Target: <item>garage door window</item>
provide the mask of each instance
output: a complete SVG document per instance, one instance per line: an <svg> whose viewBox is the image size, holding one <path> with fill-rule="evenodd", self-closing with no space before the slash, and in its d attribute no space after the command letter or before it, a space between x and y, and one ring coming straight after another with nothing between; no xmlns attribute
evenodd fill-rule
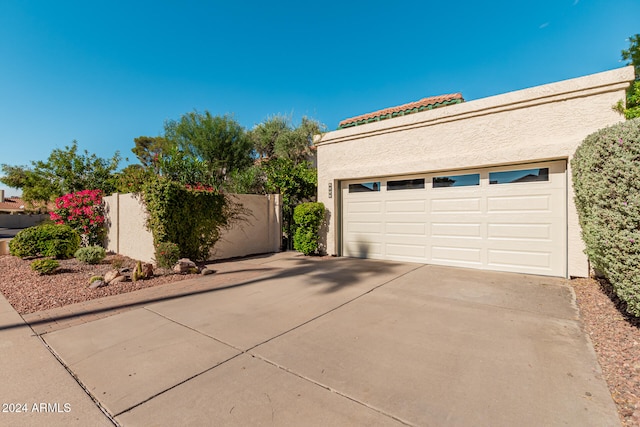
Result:
<svg viewBox="0 0 640 427"><path fill-rule="evenodd" d="M433 178L433 188L457 187L470 186L476 186L480 184L480 174L468 174L466 175L442 176Z"/></svg>
<svg viewBox="0 0 640 427"><path fill-rule="evenodd" d="M419 189L425 189L425 178L420 179L412 179L392 181L387 181L387 190L390 191L398 190Z"/></svg>
<svg viewBox="0 0 640 427"><path fill-rule="evenodd" d="M549 168L537 168L535 169L518 170L495 172L491 172L489 175L490 184L497 184L520 183L543 181L549 181Z"/></svg>
<svg viewBox="0 0 640 427"><path fill-rule="evenodd" d="M349 184L349 193L372 192L376 191L380 191L380 181L376 182L368 182L353 184Z"/></svg>

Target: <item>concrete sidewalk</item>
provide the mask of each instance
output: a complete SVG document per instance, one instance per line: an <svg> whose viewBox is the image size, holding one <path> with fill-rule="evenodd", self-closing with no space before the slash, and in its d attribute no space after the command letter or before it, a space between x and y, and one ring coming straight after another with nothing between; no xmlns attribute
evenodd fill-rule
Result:
<svg viewBox="0 0 640 427"><path fill-rule="evenodd" d="M97 402L121 425L333 425L536 426L542 425L619 426L617 413L589 341L581 328L571 288L560 279L381 261L349 259L311 259L287 253L239 261L227 268L256 273L223 286L214 285L223 275L206 276L197 280L210 285L210 290L162 300L153 299L111 316L52 329L41 337ZM49 390L42 398L62 402L61 383L73 406L69 413L51 414L53 425L91 425L109 421L28 327L0 330L3 344L10 334L19 334L27 344L2 359L26 362L41 351L45 373L31 375L28 366L14 381L13 389L2 392L2 399L37 399L28 393ZM40 419L0 414L0 424ZM15 325L17 314L2 305L2 320Z"/></svg>

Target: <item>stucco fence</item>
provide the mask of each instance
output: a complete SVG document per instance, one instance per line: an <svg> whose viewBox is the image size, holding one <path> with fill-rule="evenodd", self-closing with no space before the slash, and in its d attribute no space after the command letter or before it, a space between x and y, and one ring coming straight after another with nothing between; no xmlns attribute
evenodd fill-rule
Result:
<svg viewBox="0 0 640 427"><path fill-rule="evenodd" d="M223 232L220 239L211 251L210 260L223 259L256 254L278 252L281 247L282 226L281 205L281 195L247 195L230 195L236 202L241 203L245 211L244 219ZM140 198L132 194L122 194L116 193L104 198L108 228L106 249L113 252L146 262L154 262L154 249L152 233L146 227L147 212ZM189 223L189 218L184 218L185 223Z"/></svg>
<svg viewBox="0 0 640 427"><path fill-rule="evenodd" d="M8 228L19 229L31 227L39 224L49 218L49 214L24 214L0 214L0 228Z"/></svg>

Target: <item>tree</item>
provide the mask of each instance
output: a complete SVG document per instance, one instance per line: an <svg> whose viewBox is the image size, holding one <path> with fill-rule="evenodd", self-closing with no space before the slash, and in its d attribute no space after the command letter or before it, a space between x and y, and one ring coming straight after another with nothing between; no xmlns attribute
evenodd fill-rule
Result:
<svg viewBox="0 0 640 427"><path fill-rule="evenodd" d="M299 126L295 127L291 124L291 120L288 116L277 115L267 119L262 123L258 125L250 132L250 136L253 142L255 151L260 159L268 159L273 157L290 159L296 164L304 162L310 159L313 154L313 137L321 132L323 127L320 123L312 119L303 117Z"/></svg>
<svg viewBox="0 0 640 427"><path fill-rule="evenodd" d="M252 143L243 127L230 116L213 116L207 111L200 113L194 111L185 114L178 120L170 120L165 123L165 137L167 141L186 155L195 157L206 164L210 175L218 183L225 181L231 172L244 170L252 164Z"/></svg>
<svg viewBox="0 0 640 427"><path fill-rule="evenodd" d="M89 154L87 150L79 155L77 141L73 140L71 147L66 145L64 149L54 149L46 161L31 161L31 167L23 166L14 166L3 164L2 169L4 176L0 181L9 186L22 189L22 198L27 201L32 202L40 201L45 202L54 200L62 195L88 189L99 189L107 196L116 190L116 172L121 158L117 151L111 159L98 158L95 154Z"/></svg>
<svg viewBox="0 0 640 427"><path fill-rule="evenodd" d="M135 147L131 149L131 150L139 160L143 167L148 168L152 168L154 163L159 157L159 156L169 148L169 142L164 138L160 136L156 137L141 136L134 139Z"/></svg>
<svg viewBox="0 0 640 427"><path fill-rule="evenodd" d="M614 109L624 115L627 120L640 117L640 34L637 34L629 38L630 45L629 49L622 50L621 55L623 60L628 61L625 65L633 65L635 70L635 80L631 86L627 89L626 96L626 109L621 100L614 108Z"/></svg>

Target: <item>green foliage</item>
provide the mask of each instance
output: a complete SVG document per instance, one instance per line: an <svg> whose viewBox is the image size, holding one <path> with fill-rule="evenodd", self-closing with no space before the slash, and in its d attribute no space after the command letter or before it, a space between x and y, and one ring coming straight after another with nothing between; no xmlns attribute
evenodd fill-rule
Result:
<svg viewBox="0 0 640 427"><path fill-rule="evenodd" d="M135 147L131 149L131 150L139 160L142 166L146 169L153 169L154 163L158 161L159 157L170 147L170 143L163 137L155 137L141 136L134 139Z"/></svg>
<svg viewBox="0 0 640 427"><path fill-rule="evenodd" d="M115 255L111 260L111 265L113 268L118 270L123 267L123 266L125 262L125 258L121 255Z"/></svg>
<svg viewBox="0 0 640 427"><path fill-rule="evenodd" d="M295 222L296 226L294 237L294 248L306 255L316 254L320 252L319 237L319 230L324 221L325 213L325 209L323 204L318 202L309 202L298 205L294 210L293 218Z"/></svg>
<svg viewBox="0 0 640 427"><path fill-rule="evenodd" d="M218 240L221 230L227 228L232 221L239 218L241 209L212 187L200 186L187 186L161 177L150 181L145 185L143 195L149 216L147 224L154 237L154 242L156 246L164 242L174 242L180 249L180 256L189 258L196 261L203 261L208 259L210 250Z"/></svg>
<svg viewBox="0 0 640 427"><path fill-rule="evenodd" d="M285 233L288 239L292 234L293 210L296 205L307 200L314 200L317 192L317 171L308 162L304 162L296 164L293 160L285 158L274 158L263 164L267 179L266 186L266 191L274 193L280 193L282 198L283 226Z"/></svg>
<svg viewBox="0 0 640 427"><path fill-rule="evenodd" d="M256 126L250 133L251 140L253 141L254 149L260 158L268 159L277 158L282 158L290 160L295 164L303 163L309 160L312 155L313 137L321 132L324 126L312 119L303 117L299 126L295 127L291 124L291 118L286 116L277 115L267 119L262 123Z"/></svg>
<svg viewBox="0 0 640 427"><path fill-rule="evenodd" d="M213 116L207 111L200 113L195 111L184 114L179 120L170 120L165 123L165 137L169 143L178 148L183 152L203 162L213 182L218 183L226 180L228 174L236 170L243 170L252 164L251 154L252 150L252 144L244 128L230 116ZM197 182L208 182L199 178Z"/></svg>
<svg viewBox="0 0 640 427"><path fill-rule="evenodd" d="M189 185L199 183L207 185L213 185L217 182L210 172L208 163L191 154L176 147L172 147L165 152L158 160L158 170L160 175L166 179L185 185Z"/></svg>
<svg viewBox="0 0 640 427"><path fill-rule="evenodd" d="M133 165L129 165L117 174L116 185L116 191L123 193L140 193L145 182L153 178L156 174L152 169L144 167L140 165L135 164Z"/></svg>
<svg viewBox="0 0 640 427"><path fill-rule="evenodd" d="M582 236L586 246L586 252L594 268L603 274L611 283L616 293L627 305L627 312L640 317L640 119L633 119L601 130L588 136L577 150L571 162L576 205L582 230Z"/></svg>
<svg viewBox="0 0 640 427"><path fill-rule="evenodd" d="M104 280L103 276L93 276L89 279L89 283L90 285L97 281L104 281Z"/></svg>
<svg viewBox="0 0 640 427"><path fill-rule="evenodd" d="M634 65L636 80L626 91L626 107L621 100L612 108L624 115L627 120L629 120L640 117L640 34L637 34L629 38L630 45L629 49L622 50L622 59L628 61L627 65Z"/></svg>
<svg viewBox="0 0 640 427"><path fill-rule="evenodd" d="M155 261L158 266L162 268L172 268L177 262L180 258L180 251L179 247L175 243L169 242L162 242L156 245L155 256Z"/></svg>
<svg viewBox="0 0 640 427"><path fill-rule="evenodd" d="M58 261L54 259L38 259L40 260L35 260L30 264L30 268L34 271L38 272L41 275L46 275L53 274L60 265Z"/></svg>
<svg viewBox="0 0 640 427"><path fill-rule="evenodd" d="M100 246L89 246L78 249L74 254L74 257L80 261L86 264L98 264L105 259L106 255L105 249Z"/></svg>
<svg viewBox="0 0 640 427"><path fill-rule="evenodd" d="M71 258L75 252L79 249L80 243L80 237L77 232L67 225L45 224L33 227L30 227L19 232L9 243L10 254L22 258L39 256L50 257L65 259Z"/></svg>
<svg viewBox="0 0 640 427"><path fill-rule="evenodd" d="M114 192L116 188L116 179L115 172L121 159L117 152L111 159L103 159L85 150L83 154L79 154L77 142L73 141L72 146L67 146L63 149L54 149L46 161L33 161L31 167L2 165L3 176L0 181L11 187L22 189L22 198L27 201L52 201L57 197L89 188L102 190L103 194L108 195Z"/></svg>

